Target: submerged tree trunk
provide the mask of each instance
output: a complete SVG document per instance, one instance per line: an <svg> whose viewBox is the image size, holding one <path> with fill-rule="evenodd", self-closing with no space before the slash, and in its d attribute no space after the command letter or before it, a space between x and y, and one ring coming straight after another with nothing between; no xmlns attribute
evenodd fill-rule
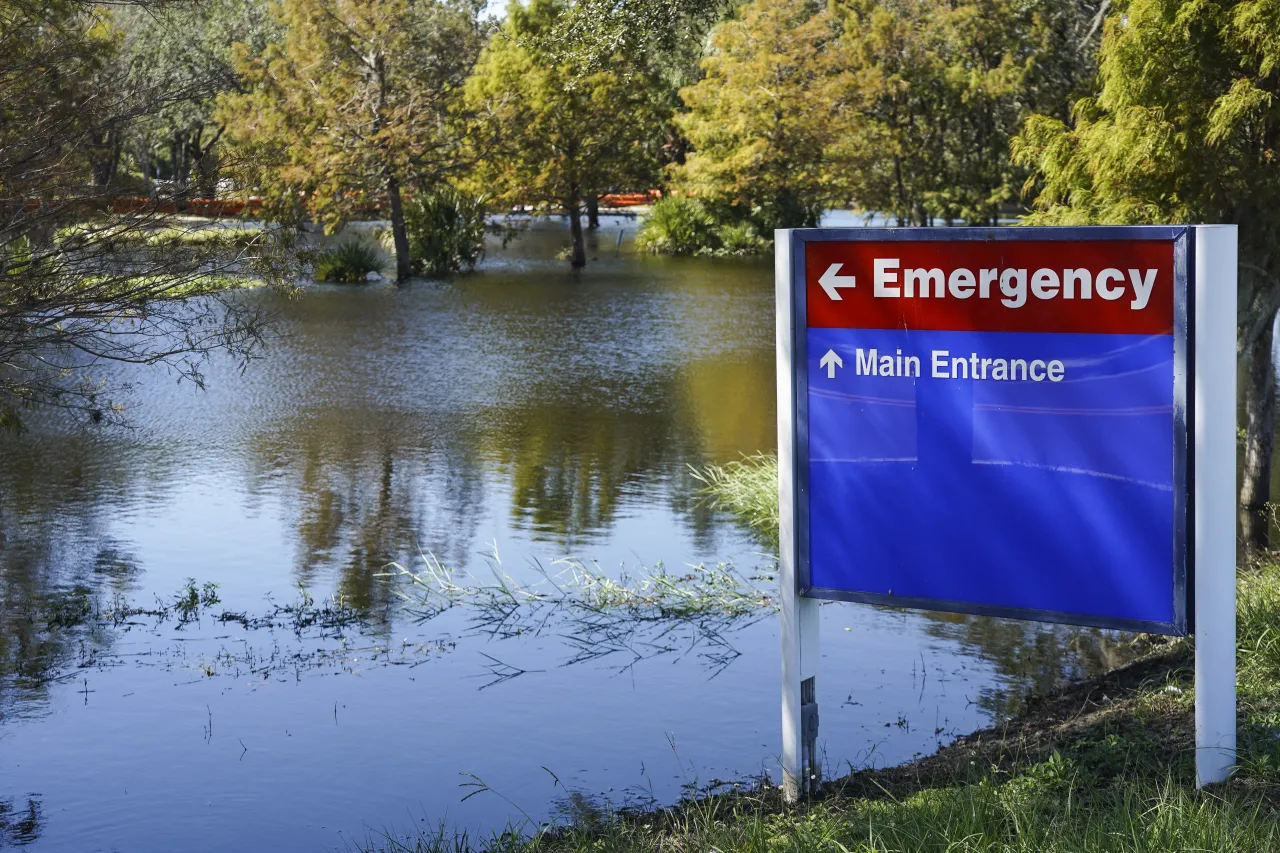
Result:
<svg viewBox="0 0 1280 853"><path fill-rule="evenodd" d="M600 228L599 215L599 194L592 192L586 196L587 205L588 225L589 230L594 230Z"/></svg>
<svg viewBox="0 0 1280 853"><path fill-rule="evenodd" d="M1274 441L1276 394L1275 369L1272 357L1274 321L1266 324L1264 331L1249 347L1245 399L1246 432L1239 497L1241 532L1247 554L1267 549L1269 521L1266 505L1270 498L1271 462Z"/></svg>
<svg viewBox="0 0 1280 853"><path fill-rule="evenodd" d="M581 217L579 191L575 186L566 205L566 213L569 218L572 238L572 247L570 261L572 268L582 268L586 265L584 238Z"/></svg>
<svg viewBox="0 0 1280 853"><path fill-rule="evenodd" d="M387 179L387 190L389 199L392 230L396 263L396 281L403 281L409 278L412 273L409 245L401 200L400 185L395 175L389 175Z"/></svg>

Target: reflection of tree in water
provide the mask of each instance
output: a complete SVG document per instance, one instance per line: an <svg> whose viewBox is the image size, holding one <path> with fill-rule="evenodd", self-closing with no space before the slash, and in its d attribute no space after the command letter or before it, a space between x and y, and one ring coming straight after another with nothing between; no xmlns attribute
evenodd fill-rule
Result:
<svg viewBox="0 0 1280 853"><path fill-rule="evenodd" d="M294 572L300 584L313 587L326 569L337 573L337 588L351 606L370 614L387 613L394 597L377 576L391 562L422 549L463 560L476 532L482 507L484 482L471 456L458 447L423 446L429 435L418 416L405 412L374 412L330 407L320 411L304 412L251 443L260 460L276 460L272 474L284 473L289 486L280 490L294 515L297 554ZM444 495L444 501L423 500L430 495Z"/></svg>
<svg viewBox="0 0 1280 853"><path fill-rule="evenodd" d="M1044 695L1070 682L1087 678L1121 666L1133 659L1135 652L1132 635L1098 629L953 614L929 613L925 629L933 636L958 642L978 656L992 663L1005 682L1002 686L983 689L976 703L996 717L1016 713L1026 694Z"/></svg>
<svg viewBox="0 0 1280 853"><path fill-rule="evenodd" d="M736 458L774 445L771 360L750 356L689 360L666 371L627 376L625 383L612 376L586 386L568 387L553 378L523 390L520 405L509 404L494 414L480 439L489 456L510 473L513 484L512 516L516 524L568 546L582 545L609 531L629 498L657 490L669 508L686 522L698 548L710 551L717 516L698 495L701 485L690 476L690 467Z"/></svg>
<svg viewBox="0 0 1280 853"><path fill-rule="evenodd" d="M611 529L626 495L639 493L647 481L658 480L688 457L672 434L670 412L623 410L605 404L567 405L553 399L494 418L495 431L483 438L499 465L510 472L513 491L511 512L516 525L569 546L580 545Z"/></svg>
<svg viewBox="0 0 1280 853"><path fill-rule="evenodd" d="M113 507L143 485L124 470L103 462L103 454L110 456L108 442L58 442L55 449L40 447L38 438L5 437L8 450L0 464L0 717L43 706L51 680L73 660L91 656L111 646L111 633L84 624L81 614L114 593L126 593L136 585L138 572L135 558L106 532ZM165 466L158 462L143 469L143 480Z"/></svg>
<svg viewBox="0 0 1280 853"><path fill-rule="evenodd" d="M41 800L37 797L29 797L24 804L20 800L8 799L0 799L0 849L7 846L18 847L32 843L38 839L44 822Z"/></svg>

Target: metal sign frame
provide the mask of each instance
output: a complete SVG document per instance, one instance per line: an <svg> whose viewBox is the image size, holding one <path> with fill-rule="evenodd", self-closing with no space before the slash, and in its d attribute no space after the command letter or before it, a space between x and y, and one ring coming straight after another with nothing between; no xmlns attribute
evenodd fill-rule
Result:
<svg viewBox="0 0 1280 853"><path fill-rule="evenodd" d="M791 801L818 790L821 780L816 682L820 658L819 605L838 600L1123 629L1180 633L1195 630L1195 702L1197 786L1224 781L1234 767L1236 740L1235 640L1235 444L1237 229L1234 225L1038 228L867 228L778 230L775 239L779 484L779 571L783 738L781 756L784 796ZM1104 241L1108 240L1166 240L1174 242L1175 309L1174 313L1175 533L1174 564L1175 616L1171 622L1150 622L812 588L809 582L808 388L807 384L805 247L821 241Z"/></svg>
<svg viewBox="0 0 1280 853"><path fill-rule="evenodd" d="M1186 226L1097 227L914 228L801 229L790 231L792 360L797 366L791 406L795 435L793 458L779 461L780 466L791 464L796 485L795 501L799 594L806 597L1145 632L1186 635L1189 629L1188 593L1194 567L1188 547L1189 532L1188 449L1193 442L1192 391L1186 365L1191 363L1189 328L1191 305L1187 297L1194 249L1190 244L1191 229ZM809 438L807 352L807 293L805 269L807 245L816 242L1007 242L1130 241L1137 240L1171 242L1174 248L1174 471L1173 620L1160 622L922 598L917 598L816 587L811 584L809 557Z"/></svg>

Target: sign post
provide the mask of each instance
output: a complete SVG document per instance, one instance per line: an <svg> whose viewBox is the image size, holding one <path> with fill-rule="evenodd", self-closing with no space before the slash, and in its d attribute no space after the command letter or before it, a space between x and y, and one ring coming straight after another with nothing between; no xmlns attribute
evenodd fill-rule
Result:
<svg viewBox="0 0 1280 853"><path fill-rule="evenodd" d="M1237 235L1235 226L1200 226L1195 228L1194 471L1193 499L1196 582L1194 586L1196 771L1198 787L1225 780L1235 762L1236 734L1235 468L1236 355L1235 348L1237 273Z"/></svg>
<svg viewBox="0 0 1280 853"><path fill-rule="evenodd" d="M805 229L777 232L779 476L783 683L783 784L790 800L815 790L819 784L817 684L819 600L840 600L1172 634L1196 633L1197 782L1222 781L1234 760L1234 440L1236 236L1235 226L1071 228Z"/></svg>

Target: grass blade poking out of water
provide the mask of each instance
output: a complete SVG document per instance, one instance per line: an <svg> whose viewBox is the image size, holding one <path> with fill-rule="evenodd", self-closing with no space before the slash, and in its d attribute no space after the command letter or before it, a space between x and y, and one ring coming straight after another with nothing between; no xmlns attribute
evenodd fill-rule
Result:
<svg viewBox="0 0 1280 853"><path fill-rule="evenodd" d="M693 468L692 476L704 484L703 493L713 505L727 510L752 531L763 542L776 550L778 539L778 477L777 456L773 453L762 453L722 465L710 465L701 469Z"/></svg>
<svg viewBox="0 0 1280 853"><path fill-rule="evenodd" d="M449 609L467 608L473 631L497 638L547 634L560 635L572 650L566 665L618 655L626 668L645 658L692 651L717 671L739 655L725 639L726 632L741 629L772 613L776 607L774 596L754 585L772 577L746 578L728 564L692 567L678 575L659 567L636 574L623 573L615 578L577 561L557 561L555 575L536 564L533 583L520 583L505 571L496 552L489 558L490 578L460 577L432 555L424 556L422 569L416 573L396 563L387 577L398 582L397 591L420 620L432 619Z"/></svg>

